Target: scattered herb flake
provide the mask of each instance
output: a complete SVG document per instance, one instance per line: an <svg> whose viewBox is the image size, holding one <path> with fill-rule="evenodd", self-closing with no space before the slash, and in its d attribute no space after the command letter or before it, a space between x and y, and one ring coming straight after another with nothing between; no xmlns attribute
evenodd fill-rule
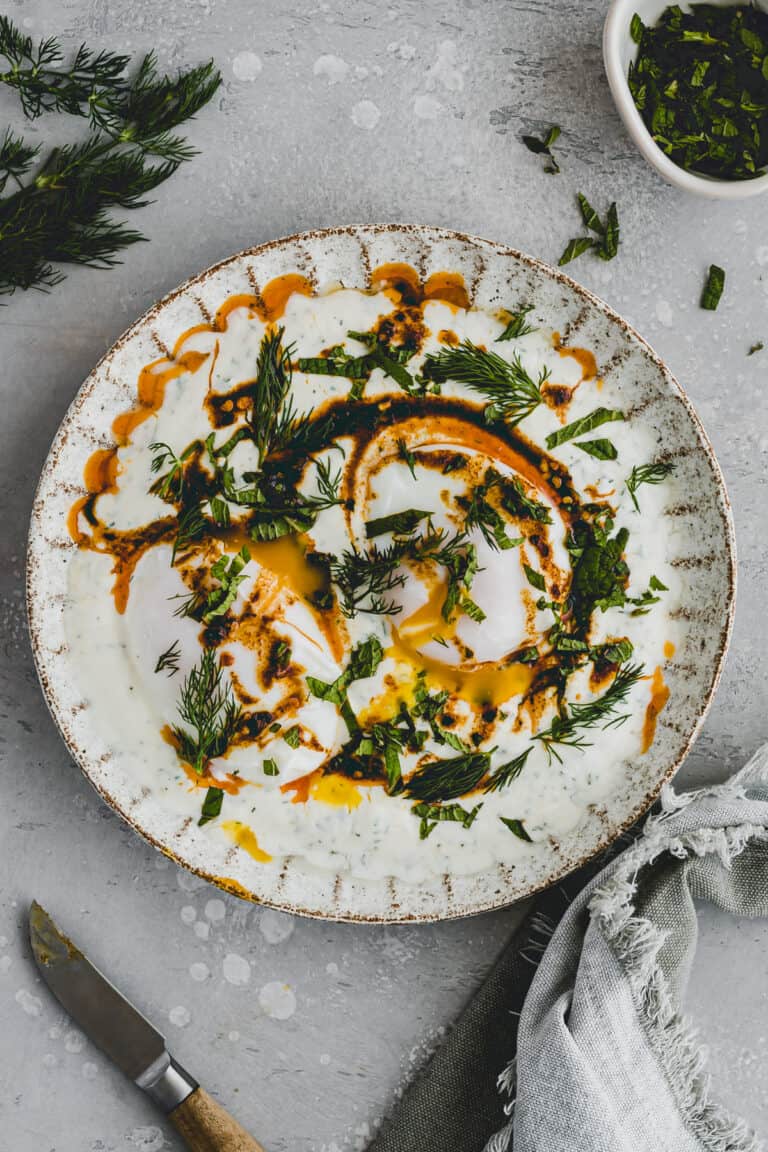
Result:
<svg viewBox="0 0 768 1152"><path fill-rule="evenodd" d="M598 407L587 415L559 429L546 437L546 445L548 450L555 448L606 423L616 421L623 421L625 417L622 411Z"/></svg>
<svg viewBox="0 0 768 1152"><path fill-rule="evenodd" d="M546 583L543 575L534 569L526 563L523 563L523 567L528 583L539 591L546 592Z"/></svg>
<svg viewBox="0 0 768 1152"><path fill-rule="evenodd" d="M700 305L702 309L709 310L716 310L719 304L724 289L725 281L725 273L723 269L716 265L712 264L709 268L707 279L701 296Z"/></svg>
<svg viewBox="0 0 768 1152"><path fill-rule="evenodd" d="M163 671L167 671L169 677L173 676L179 669L180 654L179 641L175 640L166 651L162 653L158 660L154 669L155 674Z"/></svg>
<svg viewBox="0 0 768 1152"><path fill-rule="evenodd" d="M556 174L560 173L560 168L551 150L552 146L560 136L561 130L559 126L553 124L542 139L531 135L524 135L520 138L528 150L536 154L544 155L547 159L544 171L548 174Z"/></svg>
<svg viewBox="0 0 768 1152"><path fill-rule="evenodd" d="M424 510L410 509L405 511L367 521L365 525L366 537L370 539L389 533L398 536L406 536L412 534L421 521L429 517L431 513Z"/></svg>
<svg viewBox="0 0 768 1152"><path fill-rule="evenodd" d="M520 819L505 818L500 816L499 818L504 825L518 838L522 840L531 843L532 839L526 830L523 823Z"/></svg>
<svg viewBox="0 0 768 1152"><path fill-rule="evenodd" d="M284 740L291 748L296 749L301 745L301 731L299 725L295 725L284 732L283 737Z"/></svg>
<svg viewBox="0 0 768 1152"><path fill-rule="evenodd" d="M669 462L660 462L634 466L626 482L626 486L636 510L639 511L639 505L636 494L638 488L644 484L658 485L674 470L674 465Z"/></svg>
<svg viewBox="0 0 768 1152"><path fill-rule="evenodd" d="M423 802L414 805L411 812L421 820L419 835L422 840L429 836L439 822L447 821L460 823L464 828L470 828L482 806L482 802L468 811L458 804L431 804Z"/></svg>
<svg viewBox="0 0 768 1152"><path fill-rule="evenodd" d="M203 826L219 816L221 811L224 793L222 789L214 786L209 786L206 792L201 809L201 815L198 821L198 826Z"/></svg>
<svg viewBox="0 0 768 1152"><path fill-rule="evenodd" d="M589 236L572 238L566 246L558 262L559 266L564 266L584 253L596 246L596 241Z"/></svg>
<svg viewBox="0 0 768 1152"><path fill-rule="evenodd" d="M530 746L512 760L496 768L485 784L485 792L499 791L505 788L520 775L533 748Z"/></svg>
<svg viewBox="0 0 768 1152"><path fill-rule="evenodd" d="M578 448L587 454L599 460L617 460L618 452L614 444L606 438L600 438L593 440L575 442L574 447Z"/></svg>

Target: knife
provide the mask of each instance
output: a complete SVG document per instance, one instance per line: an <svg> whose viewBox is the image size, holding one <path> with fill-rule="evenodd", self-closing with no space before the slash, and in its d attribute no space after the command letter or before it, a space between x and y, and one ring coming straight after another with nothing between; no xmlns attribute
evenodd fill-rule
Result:
<svg viewBox="0 0 768 1152"><path fill-rule="evenodd" d="M264 1152L263 1148L168 1054L163 1036L89 961L61 931L38 902L32 902L29 914L29 935L34 959L45 982L67 1012L98 1047L164 1111L192 1152Z"/></svg>

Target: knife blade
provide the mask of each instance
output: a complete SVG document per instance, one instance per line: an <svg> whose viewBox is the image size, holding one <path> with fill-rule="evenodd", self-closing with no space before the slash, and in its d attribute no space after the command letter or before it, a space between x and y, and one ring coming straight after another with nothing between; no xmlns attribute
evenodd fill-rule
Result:
<svg viewBox="0 0 768 1152"><path fill-rule="evenodd" d="M229 1116L170 1055L162 1035L87 958L79 948L61 931L50 915L34 900L29 911L29 937L34 960L45 983L67 1012L94 1043L168 1115L190 1148L206 1152L263 1152L262 1147Z"/></svg>

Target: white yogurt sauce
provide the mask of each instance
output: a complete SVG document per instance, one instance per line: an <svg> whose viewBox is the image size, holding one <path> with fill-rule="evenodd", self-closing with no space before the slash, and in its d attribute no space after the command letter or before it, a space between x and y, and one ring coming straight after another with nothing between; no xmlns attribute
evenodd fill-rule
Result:
<svg viewBox="0 0 768 1152"><path fill-rule="evenodd" d="M280 788L310 773L343 745L348 733L335 705L310 696L291 720L313 735L312 747L291 748L279 733L264 748L236 747L209 769L213 778L235 773L248 782L236 795L225 795L221 819L206 825L206 836L225 837L222 822L239 821L251 828L262 850L275 858L290 854L350 875L400 877L412 882L448 872L468 874L517 859L528 850L498 817L521 819L532 840L557 839L576 825L589 805L598 805L624 780L627 760L638 756L650 684L642 680L632 689L623 726L590 732L586 750L563 748L560 762L535 743L522 773L506 789L463 799L462 806L483 805L470 829L445 821L422 841L410 799L388 796L382 787L348 786L339 805L312 797L300 804ZM187 587L170 561L169 545L150 548L136 566L125 614L117 614L111 592L111 557L81 549L71 559L65 617L68 639L79 668L79 688L111 745L130 752L137 786L161 793L161 804L197 819L203 792L191 784L161 729L176 722L180 682L200 657L200 624L173 614ZM672 553L670 520L660 513L674 498L674 477L640 491L642 513L636 512L623 484L632 466L655 458L655 436L636 421L606 425L590 437L609 436L619 452L617 461L598 461L567 442L551 454L566 465L582 499L588 486L610 497L617 509L616 526L630 528L626 558L631 574L630 595L641 595L653 574L670 589L647 615L636 617L618 607L594 614L591 641L626 635L649 676L665 659L665 644L677 640L671 613L680 603L682 584L667 559ZM222 393L253 377L265 324L244 307L231 312L226 331L194 333L183 349L212 353L199 368L168 381L161 409L136 429L130 445L119 449L118 491L99 497L99 518L124 530L169 515L169 505L148 493L153 442L168 442L177 452L212 430L203 403L209 388ZM529 587L521 562L538 563L530 548L495 551L474 531L480 567L470 594L487 616L480 624L462 615L455 633L482 660L496 660L552 624L548 611L525 615L523 598ZM389 296L341 289L317 297L291 296L281 321L296 356L313 356L340 342L353 354L364 354L365 346L345 338L348 330L367 331L394 307ZM425 354L442 350L436 334L445 328L508 359L519 352L532 378L547 366L558 383L579 385L581 369L575 359L559 356L550 331L540 330L513 341L494 343L504 327L493 314L430 302L423 307L428 336L408 368L415 373ZM353 522L364 543L363 520L415 507L433 511L433 525L455 531L451 500L462 488L461 476L418 467L416 481L403 461L393 461L373 476L366 515ZM333 658L313 611L294 596L283 597L278 631L291 643L293 661L314 677L332 682L345 666ZM608 382L599 388L595 380L580 383L566 414L568 423L600 406L627 409L631 399ZM299 412L349 392L347 379L293 373L293 391ZM397 660L388 654L373 676L350 685L349 702L358 713L392 690L390 678L403 677ZM239 682L268 711L279 697L279 686L265 693L259 682L252 651L238 642L224 644ZM351 544L340 508L321 513L309 536L318 550L338 555ZM530 722L516 732L514 706L493 731L494 767L518 755L530 742ZM390 618L360 614L346 622L351 645L375 633L388 648ZM520 427L535 445L560 426L556 413L542 404ZM397 594L405 621L427 598L428 590L412 574ZM552 505L552 557L565 573L570 569L562 520ZM394 383L377 368L366 386L366 398L398 392ZM159 655L177 641L180 667L175 675L154 672ZM238 613L246 604L260 565L252 559L233 608ZM570 677L567 698L591 696L586 672ZM422 652L449 665L459 656L433 641ZM243 443L230 460L238 473L254 466ZM477 395L449 381L442 394L479 401ZM261 766L265 755L277 762L279 776L265 776ZM423 750L443 757L455 754L429 739ZM458 731L469 709L457 703ZM304 491L312 490L314 469L307 470ZM217 444L228 438L232 428L217 432ZM338 451L326 457L341 462Z"/></svg>

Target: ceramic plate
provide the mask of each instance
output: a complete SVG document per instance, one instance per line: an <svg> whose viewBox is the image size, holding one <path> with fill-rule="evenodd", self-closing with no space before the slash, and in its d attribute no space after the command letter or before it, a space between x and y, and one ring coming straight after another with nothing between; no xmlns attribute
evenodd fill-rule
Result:
<svg viewBox="0 0 768 1152"><path fill-rule="evenodd" d="M384 225L341 228L295 236L240 253L193 278L151 309L121 337L85 381L60 427L44 467L33 509L28 554L28 604L35 661L48 704L71 753L102 797L151 843L183 865L233 893L292 912L343 920L400 921L458 917L505 905L547 886L609 843L644 812L681 763L703 719L719 677L732 621L735 584L733 527L722 477L708 440L684 392L649 346L614 311L561 273L502 245L437 228ZM664 670L670 694L650 750L627 765L621 785L605 802L585 809L579 824L562 838L533 843L514 866L498 866L474 875L450 874L416 885L390 876L361 878L321 870L294 856L259 862L229 843L209 837L192 818L170 810L153 788L138 782L129 751L112 748L78 688L78 669L66 639L64 620L68 566L76 550L67 528L67 513L83 491L83 467L92 452L110 447L112 420L134 404L138 374L144 365L170 353L179 334L194 325L210 323L224 299L238 293L258 294L260 286L286 273L298 272L319 288L341 283L348 287L369 288L372 269L391 262L411 264L423 279L437 272L460 273L474 306L490 309L506 306L509 300L535 300L537 312L565 343L587 346L596 356L600 378L618 386L627 398L626 418L652 435L675 464L676 490L692 494L687 500L669 500L662 513L670 519L671 563L685 576L685 606L676 610L677 651Z"/></svg>

